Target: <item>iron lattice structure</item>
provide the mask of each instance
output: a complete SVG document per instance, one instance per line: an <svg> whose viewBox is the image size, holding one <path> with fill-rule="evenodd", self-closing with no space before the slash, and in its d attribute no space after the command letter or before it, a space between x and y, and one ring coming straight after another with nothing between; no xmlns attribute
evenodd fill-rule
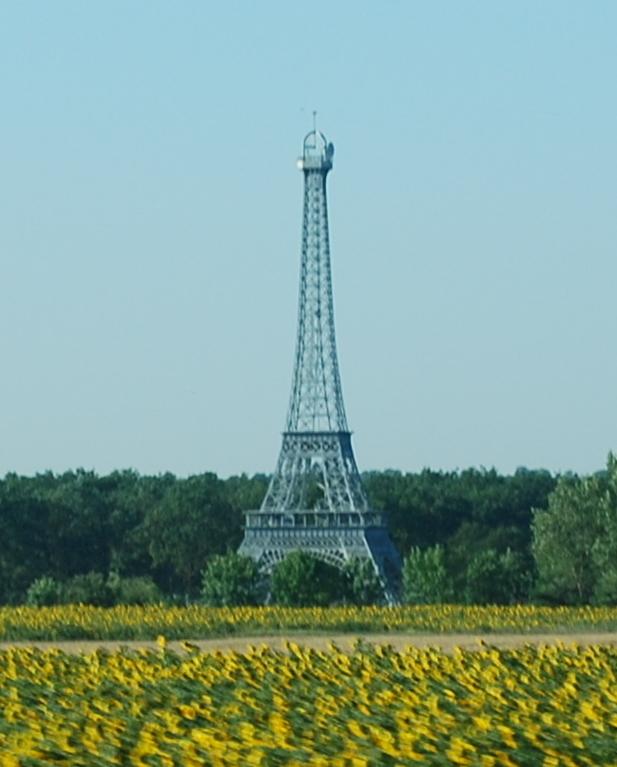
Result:
<svg viewBox="0 0 617 767"><path fill-rule="evenodd" d="M298 326L291 398L278 463L260 510L247 512L244 538L239 552L255 559L267 573L292 550L305 550L338 567L354 556L370 560L383 582L386 598L391 602L396 600L400 570L400 558L389 537L384 514L370 509L353 453L343 401L335 338L326 185L327 174L331 170L334 148L320 131L313 130L304 138L303 153L297 164L304 174L304 192Z"/></svg>

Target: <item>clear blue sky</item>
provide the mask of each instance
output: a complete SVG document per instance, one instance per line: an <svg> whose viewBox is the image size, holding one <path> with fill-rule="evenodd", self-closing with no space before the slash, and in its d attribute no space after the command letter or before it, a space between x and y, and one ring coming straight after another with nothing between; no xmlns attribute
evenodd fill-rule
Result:
<svg viewBox="0 0 617 767"><path fill-rule="evenodd" d="M0 474L86 467L102 472L131 466L142 472L270 472L275 466L290 388L295 335L302 182L294 163L313 111L337 150L329 188L337 334L345 400L360 468L445 469L484 466L510 472L520 465L586 472L602 467L609 449L617 449L617 99L617 3L552 1L290 2L5 1L0 8Z"/></svg>

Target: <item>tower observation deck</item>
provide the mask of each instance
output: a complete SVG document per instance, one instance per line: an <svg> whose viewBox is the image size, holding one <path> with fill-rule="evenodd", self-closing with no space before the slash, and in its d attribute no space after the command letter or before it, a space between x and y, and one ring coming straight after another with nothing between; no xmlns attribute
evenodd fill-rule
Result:
<svg viewBox="0 0 617 767"><path fill-rule="evenodd" d="M246 512L245 536L239 551L257 561L263 571L268 572L291 551L300 549L339 567L352 557L370 560L382 582L386 600L396 602L400 572L400 559L388 533L384 513L370 509L352 449L343 400L335 337L326 186L326 178L333 165L334 146L316 128L304 138L302 155L297 163L304 176L304 192L297 337L291 394L278 462L260 510Z"/></svg>

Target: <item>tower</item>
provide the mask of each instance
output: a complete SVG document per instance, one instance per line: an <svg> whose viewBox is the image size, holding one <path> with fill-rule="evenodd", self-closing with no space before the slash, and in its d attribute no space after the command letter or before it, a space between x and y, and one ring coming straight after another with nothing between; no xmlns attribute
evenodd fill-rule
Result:
<svg viewBox="0 0 617 767"><path fill-rule="evenodd" d="M305 137L298 165L304 176L304 192L298 323L291 397L278 461L261 508L246 514L245 534L239 552L256 560L267 573L292 550L301 549L339 567L353 556L370 560L382 581L388 601L395 602L401 562L387 531L384 514L370 509L355 460L343 402L335 339L326 188L326 177L332 168L334 146L315 128Z"/></svg>

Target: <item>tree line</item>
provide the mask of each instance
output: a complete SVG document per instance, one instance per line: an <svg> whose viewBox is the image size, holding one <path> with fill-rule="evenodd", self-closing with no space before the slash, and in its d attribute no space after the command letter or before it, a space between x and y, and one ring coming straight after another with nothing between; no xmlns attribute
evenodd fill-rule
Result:
<svg viewBox="0 0 617 767"><path fill-rule="evenodd" d="M547 471L520 469L510 476L482 468L453 472L425 470L414 474L395 471L367 472L363 477L371 505L388 513L390 534L404 561L403 596L407 601L438 602L506 603L533 600L562 603L617 600L617 522L617 464L611 456L606 469L590 477L556 476ZM22 604L29 596L45 600L45 592L61 586L64 600L110 602L160 599L184 601L201 598L208 564L222 567L222 555L235 551L242 538L244 511L259 507L268 485L267 475L219 477L210 472L181 479L171 474L143 476L133 471L119 471L103 476L79 469L61 474L45 473L30 477L7 474L0 482L0 603ZM351 567L346 583L359 580Z"/></svg>

